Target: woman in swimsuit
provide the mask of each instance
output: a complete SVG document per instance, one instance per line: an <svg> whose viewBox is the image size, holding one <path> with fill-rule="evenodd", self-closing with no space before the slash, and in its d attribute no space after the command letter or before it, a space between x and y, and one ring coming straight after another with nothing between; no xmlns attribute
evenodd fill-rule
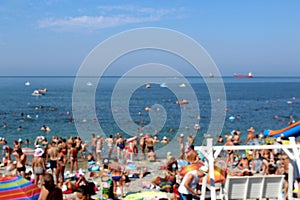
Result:
<svg viewBox="0 0 300 200"><path fill-rule="evenodd" d="M26 156L22 151L21 149L17 149L14 153L15 156L17 161L17 170L18 174L24 178L25 176L26 166L25 168L26 160Z"/></svg>
<svg viewBox="0 0 300 200"><path fill-rule="evenodd" d="M42 157L44 153L43 149L39 148L37 148L36 150L35 148L34 158L32 160L32 167L35 178L34 183L37 185L40 179L41 181L43 177L43 175L46 171L45 161L44 161L43 157Z"/></svg>
<svg viewBox="0 0 300 200"><path fill-rule="evenodd" d="M69 153L70 157L71 166L70 167L71 173L73 173L74 166L75 164L76 171L77 173L78 169L78 159L77 157L78 151L76 147L76 143L73 143Z"/></svg>
<svg viewBox="0 0 300 200"><path fill-rule="evenodd" d="M121 187L120 188L121 194L123 198L123 180L122 178L124 169L121 163L119 163L117 158L114 158L112 163L109 166L109 168L112 174L113 186L113 192L116 197L117 186Z"/></svg>
<svg viewBox="0 0 300 200"><path fill-rule="evenodd" d="M62 148L59 147L58 150L57 164L56 175L57 179L56 177L56 182L57 186L59 182L59 178L61 175L61 183L64 183L64 175L65 165L67 161L67 159L66 155L62 152Z"/></svg>

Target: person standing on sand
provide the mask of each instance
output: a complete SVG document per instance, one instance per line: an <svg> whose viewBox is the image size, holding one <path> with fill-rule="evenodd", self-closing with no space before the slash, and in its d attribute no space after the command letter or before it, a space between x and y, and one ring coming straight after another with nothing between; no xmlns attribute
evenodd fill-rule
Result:
<svg viewBox="0 0 300 200"><path fill-rule="evenodd" d="M77 173L78 169L78 151L76 147L76 143L73 143L73 144L69 152L70 160L70 167L71 173L73 173L74 167L75 165L76 171Z"/></svg>
<svg viewBox="0 0 300 200"><path fill-rule="evenodd" d="M194 170L189 172L184 176L182 181L178 189L178 191L180 194L180 198L183 200L192 200L196 195L196 197L201 194L201 191L196 189L198 188L197 187L201 178L208 174L208 167L204 166L201 166L198 170Z"/></svg>
<svg viewBox="0 0 300 200"><path fill-rule="evenodd" d="M287 199L288 195L288 188L289 186L288 181L289 165L290 161L289 157L285 154L283 154L281 158L282 162L282 172L281 172L284 176L284 198L282 199Z"/></svg>
<svg viewBox="0 0 300 200"><path fill-rule="evenodd" d="M63 185L64 181L64 176L65 166L67 162L67 158L65 154L62 151L62 149L61 144L58 148L57 166L56 175L56 183L58 186L60 176L61 178L61 182Z"/></svg>
<svg viewBox="0 0 300 200"><path fill-rule="evenodd" d="M16 165L17 169L18 175L22 176L24 179L25 175L26 167L25 168L26 162L26 158L27 158L25 154L22 151L22 149L17 149L14 153L13 155L15 155L17 163L17 167Z"/></svg>
<svg viewBox="0 0 300 200"><path fill-rule="evenodd" d="M103 141L103 140L102 136L97 135L99 136L97 136L96 147L96 156L97 162L99 162L100 164L102 157Z"/></svg>
<svg viewBox="0 0 300 200"><path fill-rule="evenodd" d="M194 137L193 133L190 133L187 139L187 145L190 146L194 144L195 136Z"/></svg>
<svg viewBox="0 0 300 200"><path fill-rule="evenodd" d="M255 133L255 129L252 127L251 126L248 130L247 129L248 133L247 139L245 143L246 144L256 138L255 134L253 133Z"/></svg>
<svg viewBox="0 0 300 200"><path fill-rule="evenodd" d="M117 152L117 156L118 160L122 159L124 158L124 154L123 150L125 147L125 143L122 137L123 136L119 134L119 138L116 140Z"/></svg>
<svg viewBox="0 0 300 200"><path fill-rule="evenodd" d="M32 160L32 168L35 178L34 177L34 182L37 186L40 180L42 183L42 179L43 175L46 171L45 161L44 161L43 157L42 157L44 153L43 149L39 148L37 148L35 149L34 158Z"/></svg>
<svg viewBox="0 0 300 200"><path fill-rule="evenodd" d="M186 154L186 162L187 160L190 164L197 163L200 161L200 158L198 154L194 149L194 145L192 145L189 147L190 149Z"/></svg>
<svg viewBox="0 0 300 200"><path fill-rule="evenodd" d="M113 146L114 142L113 137L111 134L108 139L107 137L105 140L106 144L107 142L108 150L108 159L111 159L112 151L113 153Z"/></svg>
<svg viewBox="0 0 300 200"><path fill-rule="evenodd" d="M145 141L147 149L148 152L153 151L154 153L154 146L155 142L156 142L154 138L150 137L152 136L147 133L145 137Z"/></svg>
<svg viewBox="0 0 300 200"><path fill-rule="evenodd" d="M185 154L184 149L184 134L180 134L180 136L178 138L179 148L180 146L180 152L179 159L183 160L184 158L184 152Z"/></svg>
<svg viewBox="0 0 300 200"><path fill-rule="evenodd" d="M123 182L122 178L124 170L124 168L121 163L120 164L117 158L114 158L112 163L108 165L112 175L113 185L113 191L115 198L116 196L117 187L119 186L121 192L122 198L123 196Z"/></svg>
<svg viewBox="0 0 300 200"><path fill-rule="evenodd" d="M145 151L146 146L145 139L145 138L141 132L140 137L139 143L140 145L141 151L143 155L144 160L146 158Z"/></svg>
<svg viewBox="0 0 300 200"><path fill-rule="evenodd" d="M94 133L92 134L91 143L91 151L92 155L96 158L96 143L97 139Z"/></svg>
<svg viewBox="0 0 300 200"><path fill-rule="evenodd" d="M51 146L50 147L47 151L47 157L49 157L50 167L52 175L53 174L55 173L54 170L55 169L57 168L57 162L58 152L57 148L56 143L52 142Z"/></svg>
<svg viewBox="0 0 300 200"><path fill-rule="evenodd" d="M232 150L226 150L226 159L225 163L227 168L229 163L230 166L232 166L232 165L234 161L234 151ZM228 136L226 141L225 146L234 146L233 142L232 141L232 136L230 136L232 135Z"/></svg>

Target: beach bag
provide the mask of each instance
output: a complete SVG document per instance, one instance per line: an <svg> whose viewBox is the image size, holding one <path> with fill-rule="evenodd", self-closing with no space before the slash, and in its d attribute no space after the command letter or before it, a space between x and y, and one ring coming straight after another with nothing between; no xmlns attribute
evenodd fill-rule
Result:
<svg viewBox="0 0 300 200"><path fill-rule="evenodd" d="M108 180L103 182L102 183L102 188L101 186L102 192L102 197L104 200L106 199L113 198L114 194L113 196L113 184L111 179Z"/></svg>

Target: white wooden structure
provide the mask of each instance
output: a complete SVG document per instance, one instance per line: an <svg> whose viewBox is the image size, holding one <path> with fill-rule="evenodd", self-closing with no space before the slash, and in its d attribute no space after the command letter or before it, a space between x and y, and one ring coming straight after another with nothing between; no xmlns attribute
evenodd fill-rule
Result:
<svg viewBox="0 0 300 200"><path fill-rule="evenodd" d="M199 150L205 157L208 163L210 176L211 195L211 199L216 199L215 185L214 178L214 164L215 160L223 150L245 150L250 149L252 150L257 149L261 150L262 149L281 149L286 153L290 160L289 169L289 177L288 184L289 182L288 195L288 199L292 199L293 191L293 180L294 168L291 161L295 161L297 165L300 174L300 150L299 152L300 145L296 145L295 138L290 136L289 141L289 145L250 145L228 146L213 146L213 138L207 138L207 145L205 146L195 146L195 150ZM201 200L205 200L206 186L206 179L204 179L203 182Z"/></svg>
<svg viewBox="0 0 300 200"><path fill-rule="evenodd" d="M262 175L260 176L242 176L244 177L228 176L226 179L224 190L222 199L228 200L233 199L241 199L245 200L250 199L271 199L275 198L281 200L282 198L282 191L284 175Z"/></svg>

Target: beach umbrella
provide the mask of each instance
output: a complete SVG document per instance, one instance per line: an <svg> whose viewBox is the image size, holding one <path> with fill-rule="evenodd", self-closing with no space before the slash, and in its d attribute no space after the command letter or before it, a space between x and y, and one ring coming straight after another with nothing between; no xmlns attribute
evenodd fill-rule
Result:
<svg viewBox="0 0 300 200"><path fill-rule="evenodd" d="M26 155L34 155L35 150L31 148L24 147L23 149L22 147L22 152Z"/></svg>
<svg viewBox="0 0 300 200"><path fill-rule="evenodd" d="M3 176L5 177L0 177L0 199L19 200L37 200L40 194L40 189L38 186L23 178L18 176Z"/></svg>
<svg viewBox="0 0 300 200"><path fill-rule="evenodd" d="M180 171L179 172L180 175L183 176L187 173L191 171L199 169L200 167L204 165L205 164L200 163L197 163L193 164L182 167Z"/></svg>
<svg viewBox="0 0 300 200"><path fill-rule="evenodd" d="M214 175L215 183L222 182L224 182L226 177L226 172L224 170L217 166L214 166ZM182 176L183 176L190 171L199 169L199 168L205 164L202 163L195 163L197 164L192 164L184 167L180 170L179 174ZM208 172L207 179L207 183L210 184L210 175Z"/></svg>

